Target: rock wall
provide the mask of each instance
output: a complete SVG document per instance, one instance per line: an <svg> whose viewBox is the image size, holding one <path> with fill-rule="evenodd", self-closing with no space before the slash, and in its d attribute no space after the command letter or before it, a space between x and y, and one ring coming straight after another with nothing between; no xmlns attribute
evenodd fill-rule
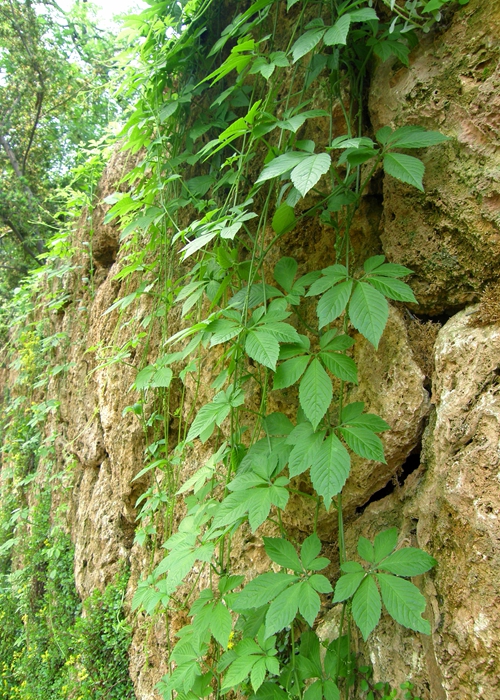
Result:
<svg viewBox="0 0 500 700"><path fill-rule="evenodd" d="M380 253L416 271L411 283L421 306L409 310L396 303L377 353L364 341L357 345L361 384L351 392L351 400L362 400L393 427L384 437L387 465L357 460L346 488L345 500L349 550L353 553L358 535L372 536L382 527L398 525L407 541L435 555L439 566L419 583L428 598L432 629L430 638L404 631L385 617L366 647L359 645L375 666L375 677L398 683L411 678L423 700L498 699L500 664L500 526L498 521L500 412L500 326L479 303L487 287L499 279L500 247L500 6L496 0L473 0L412 52L409 69L394 61L374 66L369 98L371 127L416 123L454 138L421 157L426 161L425 195L386 177L382 196L367 195L355 232L357 246L366 254ZM155 360L160 351L156 330L126 351L126 363L105 361L137 331L150 306L145 295L131 311L105 313L114 301L138 287L139 274L122 283L114 277L125 261L116 227L101 220L107 208L101 203L90 220L84 213L75 237L77 267L60 282L74 300L51 319L53 329L68 333L68 345L59 352L71 366L64 378L54 377L48 391L60 398L60 415L49 419L47 431L57 431L57 455L60 467L74 466L68 521L75 547L75 578L82 598L111 581L124 558L132 569L127 600L128 606L139 578L151 563L151 551L134 543L136 501L149 483L147 477L133 481L143 465L145 434L135 413L124 409L134 402L134 365ZM158 699L154 685L167 669L167 629L163 618L153 621L131 614L134 636L130 652L130 669L138 699ZM320 228L292 233L275 253L295 255L305 270L328 265L333 255L327 233ZM267 569L268 561L259 540L245 531L233 545L235 567L252 576ZM133 165L126 153L116 153L96 193L100 200L115 190L121 174ZM286 517L288 527L307 534L312 516L293 498ZM187 383L184 407L200 406L209 395ZM335 525L327 515L320 522L320 533L326 545L336 545ZM202 448L182 465L187 476L204 463ZM321 629L327 636L337 623L333 613L326 609ZM273 400L280 411L294 399L293 393L278 392ZM183 327L177 311L168 319L171 334ZM203 385L209 387L214 358L206 360ZM181 617L172 616L170 633L182 625ZM90 255L96 270L90 287Z"/></svg>

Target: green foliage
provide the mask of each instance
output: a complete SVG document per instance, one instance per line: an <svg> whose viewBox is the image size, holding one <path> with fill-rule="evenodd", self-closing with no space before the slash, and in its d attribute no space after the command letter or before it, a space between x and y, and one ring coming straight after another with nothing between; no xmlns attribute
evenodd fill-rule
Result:
<svg viewBox="0 0 500 700"><path fill-rule="evenodd" d="M108 88L115 43L107 32L98 29L91 6L78 3L67 15L52 0L35 0L28 2L17 0L1 0L0 5L0 70L2 77L0 88L0 262L0 295L10 296L13 288L30 268L42 266L47 252L46 243L65 220L64 194L57 192L70 184L69 171L81 158L77 148L88 145L104 134L109 121L119 110Z"/></svg>
<svg viewBox="0 0 500 700"><path fill-rule="evenodd" d="M365 565L347 557L341 495L350 474L352 457L384 463L382 433L390 428L385 421L349 399L349 388L359 380L353 349L359 333L377 350L389 315L389 300L416 305L417 301L405 280L413 272L378 255L360 261L351 246L349 229L376 172L423 192L424 162L404 151L441 146L448 138L415 125L369 133L362 102L367 71L373 56L407 63L417 27L430 27L445 2L391 3L392 20L384 23L369 2L326 3L287 0L291 32L284 40L276 30L283 2L258 0L232 19L219 36L211 35L218 3L208 0L156 4L128 20L123 36L133 45L120 59L125 77L119 95L140 97L122 130L126 150L145 155L106 202L111 205L104 222L120 225L123 259L115 278L126 290L105 312L119 319L147 295L149 313L136 317L136 332L120 347L94 347L100 367L142 356L131 390L133 398L126 410L139 420L147 440L146 462L135 478L149 483L138 500L140 526L135 535L150 557L151 566L135 592L131 609L153 616L176 609L188 618L169 654L169 671L157 686L162 696L191 700L234 692L262 700L347 698L358 690L369 698L398 696L387 684L372 684L369 670L358 668L352 642L357 629L366 641L384 610L406 628L429 634L423 596L409 578L427 572L436 562L415 547L398 548L398 530L379 532L373 542L360 538L357 550ZM127 628L120 613L125 578L111 589L91 597L84 618L74 612L64 641L73 670L48 677L45 687L54 689L64 676L68 698L76 678L88 697L133 697L126 676ZM274 246L289 234L295 235L311 216L331 228L331 257L320 270L304 270L288 255L269 266ZM231 539L243 525L257 538L262 525L275 536L263 538L270 569L247 582L231 570ZM292 494L310 504L314 531L301 543L291 538L282 517ZM332 587L317 530L320 515L338 526L338 559L342 573ZM339 635L322 646L314 630L323 604L340 609ZM28 333L20 338L19 366L26 381L35 375L40 337ZM201 441L208 456L197 472L182 484L181 469ZM208 357L217 373L204 404L199 399ZM161 335L161 356L151 360L147 343L153 331ZM310 140L312 120L322 118L326 144ZM169 311L177 308L186 328L170 336ZM333 104L344 109L345 128L334 134ZM269 392L275 392L286 413L267 413ZM17 529L9 523L1 546L7 557ZM179 524L174 517L175 496L182 496L186 513ZM194 406L184 405L185 390L195 386ZM180 388L181 403L171 401L171 387ZM195 595L200 578L209 585ZM57 409L46 402L37 413ZM322 100L329 109L310 109ZM30 429L38 426L34 409Z"/></svg>
<svg viewBox="0 0 500 700"><path fill-rule="evenodd" d="M428 634L422 595L408 579L429 569L435 560L416 548L397 549L398 531L379 532L373 544L361 538L358 550L366 565L347 559L342 520L342 491L350 473L352 456L384 463L382 433L390 428L383 419L366 411L363 402L348 402L348 386L359 381L353 350L357 330L377 349L389 315L389 300L416 305L412 290L404 280L412 271L376 255L364 261L355 259L349 240L351 223L372 176L379 171L423 192L424 163L406 150L439 147L447 137L416 126L381 130L371 138L363 132L361 107L363 79L372 54L408 63L409 50L416 40L419 12L395 7L393 21L385 25L368 2L343 3L328 10L320 3L288 0L292 37L286 45L277 42L278 2L258 0L231 21L218 37L200 40L213 8L209 0L143 13L141 22L129 21L130 35L144 39L131 84L145 91L123 132L132 153L144 147L148 156L133 176L131 193L112 195L108 220L118 219L130 254L118 278L145 271L140 287L114 302L108 313L131 307L142 294L158 294L158 316L179 304L187 327L164 341L172 352L139 370L134 386L142 399L130 409L150 428L141 392L165 392L162 418L169 414L169 390L175 381L185 383L188 373L200 387L206 356L218 357L212 398L191 411L173 452L167 449L168 431L160 433L149 449L154 456L139 474L152 476L152 485L140 499L142 524L137 540L155 549L158 517L167 519L166 555L139 585L132 606L151 615L184 605L189 607L189 619L170 654L171 670L157 686L163 698L175 693L190 700L234 691L265 700L295 696L313 700L347 698L353 687L373 693L393 691L369 685L369 673L357 673L350 642L353 621L366 640L385 609L398 623ZM302 271L291 256L278 259L270 276L267 257L278 240L297 230L307 216L318 216L332 231L332 258L322 270ZM231 573L231 537L245 522L256 536L266 520L276 536L263 538L271 569L248 582ZM342 572L334 587L322 571L329 565L316 532L319 514L334 511L339 527L339 556ZM292 493L309 501L314 515L314 532L301 544L291 539L281 518ZM314 628L322 605L330 593L341 608L340 634L322 653ZM185 484L178 482L179 464L198 439L214 450L211 456ZM326 104L344 100L347 82L353 102L345 112L345 133L334 134L331 110L309 109L322 93ZM298 410L266 414L269 391L298 398ZM320 147L306 136L308 125L320 117L331 123L328 143ZM212 584L195 597L196 581L182 604L178 586L192 582L193 570L210 575ZM187 514L174 532L172 493L184 494ZM294 75L299 63L305 72L304 87L294 92ZM180 251L184 277L175 281L175 257ZM310 493L296 489L295 476L310 482ZM178 27L178 35L166 40L164 26ZM159 265L143 266L148 253ZM180 372L175 363L188 363Z"/></svg>

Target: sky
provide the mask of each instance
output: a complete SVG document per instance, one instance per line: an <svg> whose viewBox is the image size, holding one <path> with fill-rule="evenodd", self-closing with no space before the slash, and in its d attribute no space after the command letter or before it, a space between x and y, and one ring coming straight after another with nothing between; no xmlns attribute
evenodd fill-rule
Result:
<svg viewBox="0 0 500 700"><path fill-rule="evenodd" d="M90 0L93 4L99 8L99 16L108 27L113 25L113 15L123 13L132 13L143 10L147 7L146 3L142 0ZM58 0L58 4L64 11L68 11L73 5L75 0Z"/></svg>

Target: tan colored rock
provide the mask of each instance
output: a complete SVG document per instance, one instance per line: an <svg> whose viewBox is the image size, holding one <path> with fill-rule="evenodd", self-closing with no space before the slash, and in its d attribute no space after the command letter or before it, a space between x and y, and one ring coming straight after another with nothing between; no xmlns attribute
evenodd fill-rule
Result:
<svg viewBox="0 0 500 700"><path fill-rule="evenodd" d="M436 372L432 395L437 408L435 421L427 436L425 448L428 471L423 489L417 500L418 542L439 560L434 579L439 612L433 632L434 652L442 674L447 700L460 700L467 697L479 697L489 700L497 699L500 674L500 645L498 632L500 628L500 586L498 573L500 566L500 526L498 509L500 501L500 385L499 378L500 356L500 326L474 327L474 308L460 313L447 323L439 333L436 345Z"/></svg>
<svg viewBox="0 0 500 700"><path fill-rule="evenodd" d="M411 54L409 69L393 61L379 64L373 78L370 94L370 109L374 132L384 125L395 127L413 124L440 131L451 138L448 143L409 153L421 157L427 167L424 181L425 195L387 175L384 180L383 249L390 260L406 265L415 272L412 285L420 305L419 312L436 314L446 309L457 309L478 299L485 283L497 280L500 258L500 50L500 6L497 0L473 0L455 13L449 27L436 32L420 43Z"/></svg>

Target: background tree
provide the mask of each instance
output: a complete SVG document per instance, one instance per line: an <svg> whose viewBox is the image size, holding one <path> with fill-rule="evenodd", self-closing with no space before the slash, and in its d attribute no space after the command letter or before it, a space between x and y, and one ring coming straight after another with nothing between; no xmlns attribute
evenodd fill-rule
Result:
<svg viewBox="0 0 500 700"><path fill-rule="evenodd" d="M95 20L95 9L92 5L76 2L71 12L66 15L54 0L0 0L0 272L4 286L10 287L31 267L42 263L45 242L57 223L53 218L57 208L56 190L68 180L70 169L78 159L77 148L102 135L109 121L117 114L118 106L112 97L109 85L116 43L108 31L97 28Z"/></svg>

